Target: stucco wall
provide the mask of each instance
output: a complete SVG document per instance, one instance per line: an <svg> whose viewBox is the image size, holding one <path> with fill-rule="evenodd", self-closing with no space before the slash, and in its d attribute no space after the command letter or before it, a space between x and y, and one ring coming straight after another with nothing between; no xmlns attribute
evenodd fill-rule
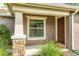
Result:
<svg viewBox="0 0 79 59"><path fill-rule="evenodd" d="M14 18L0 18L0 24L4 24L7 25L7 26L10 30L12 34L14 31Z"/></svg>
<svg viewBox="0 0 79 59"><path fill-rule="evenodd" d="M26 39L26 45L34 45L46 43L48 40L55 40L55 17L49 16L48 16L46 20L46 39L44 40L30 40ZM28 15L24 15L23 23L24 21L23 25L24 23L24 35L25 33L27 37L27 20L26 16Z"/></svg>

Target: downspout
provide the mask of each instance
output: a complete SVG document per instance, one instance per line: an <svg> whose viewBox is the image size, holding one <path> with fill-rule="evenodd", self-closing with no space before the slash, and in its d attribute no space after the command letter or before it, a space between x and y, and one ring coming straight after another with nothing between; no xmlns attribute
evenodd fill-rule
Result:
<svg viewBox="0 0 79 59"><path fill-rule="evenodd" d="M77 8L74 12L74 13L71 14L72 20L72 50L75 50L74 43L74 16L78 11L78 10Z"/></svg>

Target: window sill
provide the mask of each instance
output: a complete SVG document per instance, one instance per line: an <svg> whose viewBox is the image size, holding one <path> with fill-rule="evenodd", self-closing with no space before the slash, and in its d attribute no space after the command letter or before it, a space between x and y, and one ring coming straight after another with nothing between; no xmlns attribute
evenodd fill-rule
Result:
<svg viewBox="0 0 79 59"><path fill-rule="evenodd" d="M27 40L46 40L46 38L42 37L35 37L37 38L32 37L31 38L27 38Z"/></svg>

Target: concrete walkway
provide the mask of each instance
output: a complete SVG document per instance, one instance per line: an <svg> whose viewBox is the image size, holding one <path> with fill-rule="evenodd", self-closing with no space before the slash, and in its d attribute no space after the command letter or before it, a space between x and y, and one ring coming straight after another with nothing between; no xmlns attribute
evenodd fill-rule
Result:
<svg viewBox="0 0 79 59"><path fill-rule="evenodd" d="M25 56L31 56L36 54L39 53L40 49L40 47L43 45L38 45L34 46L27 46L25 52Z"/></svg>
<svg viewBox="0 0 79 59"><path fill-rule="evenodd" d="M38 45L34 46L27 46L25 52L25 56L32 56L40 52L40 48L44 45ZM68 49L64 48L61 50L63 51L65 56L71 56L72 54Z"/></svg>

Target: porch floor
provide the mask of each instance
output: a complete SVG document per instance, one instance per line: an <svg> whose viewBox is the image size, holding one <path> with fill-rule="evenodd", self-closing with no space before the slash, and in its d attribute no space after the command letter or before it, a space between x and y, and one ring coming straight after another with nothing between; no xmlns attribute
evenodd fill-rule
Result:
<svg viewBox="0 0 79 59"><path fill-rule="evenodd" d="M43 46L43 45L38 45L34 46L27 46L25 52L25 56L31 56L36 54L41 51L40 50L41 46ZM72 56L74 54L70 51L68 51L70 50L66 48L62 48L62 52L63 51L65 56Z"/></svg>

